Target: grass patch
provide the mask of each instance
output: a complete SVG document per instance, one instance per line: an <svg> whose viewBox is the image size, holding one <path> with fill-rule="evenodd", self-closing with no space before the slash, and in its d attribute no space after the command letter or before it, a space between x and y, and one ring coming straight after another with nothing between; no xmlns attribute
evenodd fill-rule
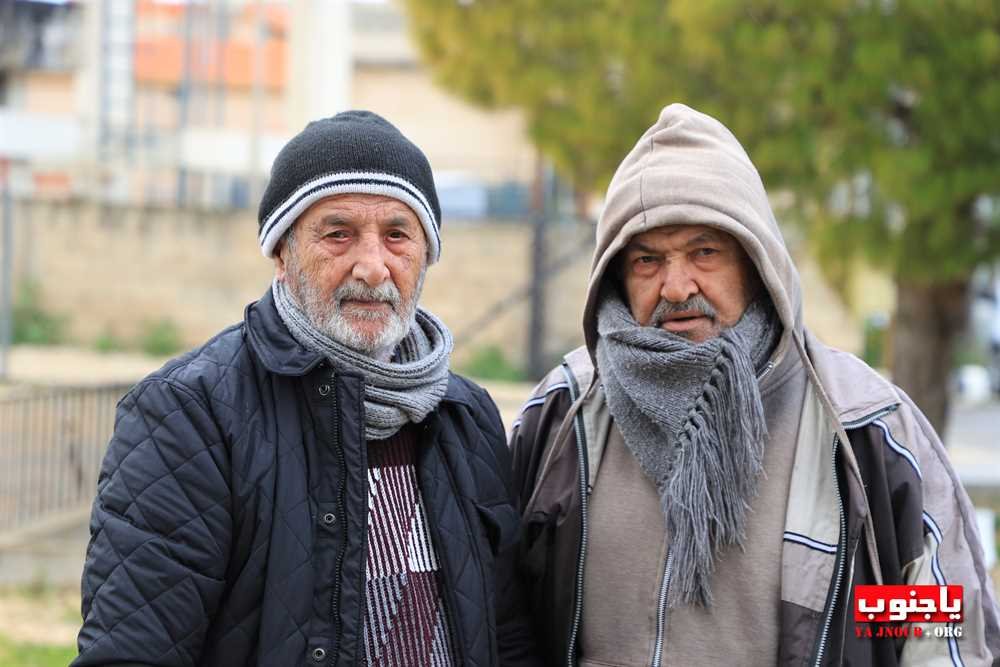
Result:
<svg viewBox="0 0 1000 667"><path fill-rule="evenodd" d="M15 642L0 634L0 665L7 667L65 667L78 655L75 646L52 646Z"/></svg>
<svg viewBox="0 0 1000 667"><path fill-rule="evenodd" d="M25 282L20 285L13 307L13 344L53 345L63 341L66 322L66 318L53 315L45 311L41 304L41 291L39 286L32 282Z"/></svg>
<svg viewBox="0 0 1000 667"><path fill-rule="evenodd" d="M525 372L520 368L508 361L500 347L493 345L477 348L465 363L460 366L460 373L484 380L496 380L514 382L521 382L527 379Z"/></svg>

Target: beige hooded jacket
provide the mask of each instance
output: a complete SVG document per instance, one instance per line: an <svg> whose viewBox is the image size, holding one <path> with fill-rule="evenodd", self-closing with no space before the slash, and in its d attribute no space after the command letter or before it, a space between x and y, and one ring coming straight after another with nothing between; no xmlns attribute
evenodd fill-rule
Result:
<svg viewBox="0 0 1000 667"><path fill-rule="evenodd" d="M627 156L613 178L601 218L584 315L586 347L575 351L536 388L513 427L514 479L524 519L521 570L531 589L533 612L550 664L577 664L588 539L588 505L612 424L594 362L598 289L613 258L637 233L668 224L700 224L719 228L738 239L756 266L785 329L773 359L795 354L808 381L798 432L781 552L779 661L783 664L912 664L979 665L1000 664L1000 620L971 505L935 432L906 395L853 356L828 348L810 335L803 325L800 281L773 214L758 173L738 141L721 123L682 104L669 105ZM878 584L961 584L964 588L964 619L960 626L923 626L924 637L905 639L872 638L852 617L855 585ZM935 631L961 636L933 637Z"/></svg>

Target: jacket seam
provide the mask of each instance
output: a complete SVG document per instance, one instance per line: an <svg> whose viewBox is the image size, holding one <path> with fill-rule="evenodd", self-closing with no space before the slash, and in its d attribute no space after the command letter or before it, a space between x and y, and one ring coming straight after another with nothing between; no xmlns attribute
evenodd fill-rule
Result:
<svg viewBox="0 0 1000 667"><path fill-rule="evenodd" d="M932 535L935 543L931 555L931 572L937 584L941 586L947 586L947 580L941 567L940 560L938 554L940 547L943 542L943 535L937 523L931 515L925 509L922 513L922 519ZM960 647L954 637L948 637L947 641L949 649L949 656L953 665L960 666L965 664L961 657Z"/></svg>
<svg viewBox="0 0 1000 667"><path fill-rule="evenodd" d="M571 394L568 383L563 382L559 384L551 386L544 394L530 399L523 405L518 415L512 423L511 428L512 431L517 428L521 424L526 413L530 410L542 407L561 393L566 392Z"/></svg>
<svg viewBox="0 0 1000 667"><path fill-rule="evenodd" d="M887 424L880 419L876 419L870 424L875 426L881 431L883 443L886 446L897 455L904 459L915 472L919 480L923 480L923 475L915 456L908 448L897 440L892 434L891 430Z"/></svg>
<svg viewBox="0 0 1000 667"><path fill-rule="evenodd" d="M137 406L142 393L143 393L156 384L161 383L179 391L196 404L206 415L210 416L214 414L205 403L200 399L195 390L184 383L171 377L165 376L155 376L146 378L136 384L132 391L133 395L133 403ZM184 364L187 366L189 362Z"/></svg>
<svg viewBox="0 0 1000 667"><path fill-rule="evenodd" d="M449 481L449 485L458 506L458 512L462 518L468 535L472 538L471 542L475 551L477 565L481 575L479 579L484 601L489 600L489 591L486 584L486 571L485 562L480 547L477 533L473 531L472 520L463 506L461 494L453 471L448 463L447 458L443 451L439 451L439 455ZM468 641L462 628L457 627L453 629L464 640ZM467 657L467 647L463 645L461 652ZM497 628L497 619L494 614L494 628ZM495 664L495 659L490 662Z"/></svg>

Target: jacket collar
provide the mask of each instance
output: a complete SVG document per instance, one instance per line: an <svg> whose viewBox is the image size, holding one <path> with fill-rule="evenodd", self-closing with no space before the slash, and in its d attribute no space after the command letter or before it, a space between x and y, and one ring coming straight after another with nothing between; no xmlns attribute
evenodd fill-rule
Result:
<svg viewBox="0 0 1000 667"><path fill-rule="evenodd" d="M247 338L252 348L263 365L268 371L278 375L291 376L300 376L308 374L324 361L323 356L305 348L294 339L278 313L270 286L261 299L248 305L245 310L244 323Z"/></svg>
<svg viewBox="0 0 1000 667"><path fill-rule="evenodd" d="M247 338L253 350L265 368L272 373L285 376L302 376L308 374L326 360L321 354L308 350L296 341L281 318L276 307L271 289L269 287L262 298L246 307L244 315L244 324ZM442 400L454 403L460 403L472 408L473 400L466 383L451 372L446 392Z"/></svg>
<svg viewBox="0 0 1000 667"><path fill-rule="evenodd" d="M826 346L807 331L805 339L807 353L825 392L831 403L836 416L845 427L853 426L883 412L895 409L901 403L901 397L893 385L855 356Z"/></svg>

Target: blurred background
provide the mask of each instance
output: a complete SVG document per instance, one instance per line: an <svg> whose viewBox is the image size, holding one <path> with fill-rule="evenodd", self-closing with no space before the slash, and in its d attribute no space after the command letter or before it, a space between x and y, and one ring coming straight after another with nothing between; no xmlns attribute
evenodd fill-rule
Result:
<svg viewBox="0 0 1000 667"><path fill-rule="evenodd" d="M256 245L256 207L274 155L307 121L350 108L369 108L387 117L426 152L434 169L443 212L443 258L429 273L422 303L446 321L456 338L454 366L488 385L509 425L534 381L583 340L579 322L602 192L620 161L664 105L678 100L712 114L733 130L760 169L804 284L806 324L825 342L857 354L906 389L942 434L963 483L977 506L989 564L996 563L1000 476L1000 6L993 0L922 2L853 1L517 0L95 0L91 2L0 0L0 665L57 665L70 660L80 619L78 583L86 546L88 512L118 398L141 376L242 318L243 308L267 290L273 268Z"/></svg>

